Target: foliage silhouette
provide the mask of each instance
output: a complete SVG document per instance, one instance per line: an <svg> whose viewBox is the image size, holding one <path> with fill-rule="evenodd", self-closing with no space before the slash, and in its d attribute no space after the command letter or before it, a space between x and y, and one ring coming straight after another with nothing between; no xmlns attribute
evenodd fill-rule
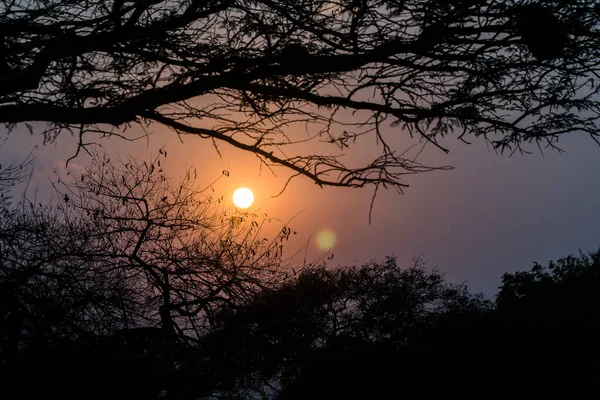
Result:
<svg viewBox="0 0 600 400"><path fill-rule="evenodd" d="M157 398L162 391L169 390L172 398L188 389L186 364L197 364L198 341L212 329L213 314L224 306L235 307L248 301L257 293L284 278L286 262L281 252L290 232L287 226L271 240L265 237L264 226L255 215L224 210L220 199L212 196L211 187L200 190L192 168L179 183L165 177L161 164L167 155L161 150L159 155L148 163L131 160L111 162L101 152L94 157L92 167L66 184L59 177L55 184L58 202L44 206L23 198L17 205L1 200L0 243L0 348L1 368L10 392L12 388L24 397L59 395L63 398L105 398L117 392L126 397ZM192 384L196 394L213 387L213 383ZM19 388L22 376L27 376L40 384ZM6 168L14 182L20 179L20 168Z"/></svg>
<svg viewBox="0 0 600 400"><path fill-rule="evenodd" d="M507 354L528 354L527 358L515 366L515 381L525 376L547 386L547 391L554 390L574 393L600 393L600 347L597 342L597 338L600 333L600 322L597 316L600 299L598 288L600 284L600 250L592 253L565 257L544 267L536 263L530 271L503 275L502 284L496 300L499 316L505 328L511 334L504 337Z"/></svg>
<svg viewBox="0 0 600 400"><path fill-rule="evenodd" d="M229 323L217 333L222 339L215 351L226 353L225 360L234 360L237 354L244 354L247 361L240 374L270 383L270 387L244 382L246 388L263 388L263 393L277 399L334 398L386 398L394 394L410 396L461 394L490 391L507 396L516 394L547 395L562 393L575 396L587 396L600 393L598 338L598 270L599 252L588 255L571 256L553 263L546 269L538 265L531 271L505 275L495 304L469 292L465 286L449 285L438 272L426 272L418 263L410 269L399 269L394 259L353 268L306 270L294 281L273 292L264 293L249 308L225 316ZM246 398L247 392L241 390L227 398Z"/></svg>
<svg viewBox="0 0 600 400"><path fill-rule="evenodd" d="M453 133L466 142L479 136L500 150L527 151L527 143L556 148L559 136L578 130L598 139L599 7L594 0L509 1L501 0L314 0L114 1L13 1L0 10L0 122L12 129L18 124L40 121L49 123L43 134L49 142L66 130L80 137L81 148L91 141L83 138L93 134L127 137L126 127L161 124L181 134L198 136L254 153L265 165L286 167L292 177L305 176L320 185L356 187L383 185L401 190L406 186L404 176L436 169L416 162L409 136L447 151L441 138ZM341 155L369 143L379 143L379 154L359 165ZM407 138L400 143L388 126L401 128ZM308 140L315 143L308 151L304 144Z"/></svg>
<svg viewBox="0 0 600 400"><path fill-rule="evenodd" d="M384 397L402 387L403 392L410 393L418 387L417 381L424 383L422 375L427 365L422 358L429 350L429 333L444 319L489 312L491 304L480 296L471 294L465 286L447 284L439 272L427 272L418 259L411 268L401 269L392 257L382 262L374 262L358 267L331 269L320 268L305 270L296 279L277 290L265 293L247 308L225 316L228 321L223 329L215 334L223 338L216 352L228 354L224 360L231 360L243 349L248 352L245 376L262 379L279 388L276 398L285 399L312 398L374 398ZM247 385L252 388L261 388L255 383ZM231 347L233 336L237 345Z"/></svg>
<svg viewBox="0 0 600 400"><path fill-rule="evenodd" d="M60 202L43 206L24 199L14 204L7 195L0 198L0 375L3 379L3 398L58 397L62 398L225 399L386 398L392 396L431 396L494 392L498 396L567 394L576 397L600 395L599 296L600 252L566 257L543 267L537 263L530 271L505 274L495 302L473 293L466 286L448 283L440 272L426 269L418 258L409 268L400 268L394 258L349 267L305 266L295 274L280 251L290 231L286 228L272 241L262 241L259 227L248 214L227 214L194 183L192 169L180 183L166 179L158 162L165 159L163 153L147 164L127 160L112 164L100 153L91 168L71 183L56 182ZM0 171L3 182L17 183L27 179L29 160L24 160L23 169L11 165Z"/></svg>

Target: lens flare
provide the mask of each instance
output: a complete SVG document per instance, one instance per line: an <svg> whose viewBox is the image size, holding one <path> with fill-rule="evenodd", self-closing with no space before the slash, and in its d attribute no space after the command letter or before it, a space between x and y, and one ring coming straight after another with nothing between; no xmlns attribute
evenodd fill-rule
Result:
<svg viewBox="0 0 600 400"><path fill-rule="evenodd" d="M327 251L331 249L335 246L336 242L336 234L331 230L327 229L323 229L317 233L316 239L316 243L318 248L323 251Z"/></svg>

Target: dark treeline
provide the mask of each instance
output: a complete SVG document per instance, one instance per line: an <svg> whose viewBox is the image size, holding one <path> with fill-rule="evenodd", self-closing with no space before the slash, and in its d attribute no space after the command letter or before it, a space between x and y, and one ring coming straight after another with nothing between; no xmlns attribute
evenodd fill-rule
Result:
<svg viewBox="0 0 600 400"><path fill-rule="evenodd" d="M286 228L272 240L264 240L260 225L251 215L229 214L218 207L219 201L195 189L192 169L179 185L164 177L160 165L163 154L150 163L113 163L98 155L91 168L69 184L57 182L58 201L49 206L25 200L10 202L9 189L27 177L26 168L5 167L0 173L2 197L0 203L0 363L3 398L247 399L252 398L293 399L393 398L440 395L471 397L565 394L574 395L600 393L600 327L598 315L600 300L600 252L566 257L546 266L536 265L529 271L505 274L494 302L471 292L467 286L447 282L439 271L426 269L420 259L404 269L393 258L347 267L305 266L293 271L280 250L292 231Z"/></svg>

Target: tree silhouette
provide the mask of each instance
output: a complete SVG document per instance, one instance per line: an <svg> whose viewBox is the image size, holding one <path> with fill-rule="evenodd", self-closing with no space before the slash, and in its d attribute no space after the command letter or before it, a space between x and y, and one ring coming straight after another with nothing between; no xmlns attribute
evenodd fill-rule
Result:
<svg viewBox="0 0 600 400"><path fill-rule="evenodd" d="M394 259L349 268L304 270L295 280L260 295L249 306L223 314L223 326L205 338L205 345L215 366L227 379L220 392L226 398L248 398L251 394L275 399L386 398L396 394L409 397L477 393L492 389L499 395L529 394L540 395L563 393L580 396L600 393L598 335L598 252L559 260L545 268L538 265L531 271L506 274L495 304L469 292L465 286L448 284L437 271L425 271L420 263L406 269L399 268Z"/></svg>
<svg viewBox="0 0 600 400"><path fill-rule="evenodd" d="M156 398L167 392L172 399L190 392L189 399L211 390L219 383L201 379L206 375L196 373L196 366L207 369L199 342L213 329L215 313L225 306L234 309L248 302L259 292L285 279L287 261L282 256L283 245L292 231L285 226L272 240L265 237L264 228L255 215L223 209L220 199L212 195L211 186L200 189L192 168L179 183L166 177L161 166L167 154L160 149L160 154L148 162L131 160L111 162L104 154L96 153L90 168L68 182L56 181L57 203L45 205L24 199L18 205L1 200L0 240L0 372L7 382L3 390L19 392L22 397L59 394L64 398L105 398L116 393L123 397ZM0 172L3 181L16 183L28 175L13 165ZM26 376L37 384L20 387L21 376Z"/></svg>
<svg viewBox="0 0 600 400"><path fill-rule="evenodd" d="M423 374L424 370L435 365L427 363L434 335L430 334L442 320L488 312L490 304L479 296L471 294L466 287L447 283L438 271L425 271L423 264L417 260L411 268L401 269L394 258L380 262L374 262L360 266L331 269L319 268L305 270L294 280L275 290L266 291L247 307L223 315L223 327L206 338L206 343L214 352L225 356L212 358L217 367L239 376L229 388L228 395L234 398L248 398L248 391L281 399L386 397L395 390L408 394L422 388L425 382L439 377Z"/></svg>
<svg viewBox="0 0 600 400"><path fill-rule="evenodd" d="M146 162L129 159L113 161L97 152L90 168L67 182L56 180L57 202L46 204L10 197L15 185L26 182L31 173L31 157L0 167L0 374L3 378L3 393L21 398L59 395L63 398L226 399L383 398L400 391L404 396L456 394L493 389L497 395L566 393L578 397L600 393L599 299L600 252L566 257L543 267L537 263L531 270L505 274L495 304L470 291L466 285L449 284L437 270L427 270L419 259L409 268L400 268L393 257L359 266L332 268L322 265L291 270L281 251L291 232L286 226L272 241L266 240L254 215L224 210L209 188L199 188L191 168L178 183L164 175L165 152L161 149L158 156Z"/></svg>
<svg viewBox="0 0 600 400"><path fill-rule="evenodd" d="M526 143L555 148L560 135L580 130L597 140L598 123L599 9L596 1L412 0L278 0L94 1L15 1L0 9L0 121L10 127L33 121L47 121L46 140L54 140L60 132L69 131L80 136L80 146L85 146L87 134L125 135L125 126L159 123L180 133L198 136L254 153L265 165L287 167L292 177L304 175L320 185L357 187L382 185L403 189L403 176L435 169L421 164L399 143L389 125L447 152L441 139L453 133L464 142L480 137L500 150L527 151ZM341 155L369 141L379 144L380 154L358 166ZM308 152L302 143L308 140L316 143Z"/></svg>
<svg viewBox="0 0 600 400"><path fill-rule="evenodd" d="M505 274L495 303L469 291L467 286L448 283L438 271L425 269L420 259L404 270L391 258L358 266L331 268L324 266L306 267L299 272L288 269L281 248L291 231L286 227L273 241L265 241L254 215L223 210L209 190L198 189L193 168L177 183L165 176L162 167L166 154L162 151L148 163L129 159L113 161L97 153L90 168L67 183L56 181L57 203L43 205L24 199L12 204L8 190L29 176L30 159L0 168L0 310L0 370L4 392L26 398L59 395L63 398L225 399L384 398L398 392L408 397L460 394L490 390L499 395L529 394L548 395L563 392L578 396L600 393L600 360L598 308L599 253L567 257L543 267L537 263L531 271Z"/></svg>
<svg viewBox="0 0 600 400"><path fill-rule="evenodd" d="M572 393L600 393L600 347L596 341L600 331L600 322L597 315L600 304L598 289L600 282L600 252L596 251L589 254L572 255L549 263L547 267L537 264L530 270L507 274L502 277L502 285L496 299L499 316L506 333L503 337L505 358L517 354L527 355L513 369L515 385L526 386L521 382L527 382L531 387L534 381L549 394L553 390L568 391Z"/></svg>
<svg viewBox="0 0 600 400"><path fill-rule="evenodd" d="M283 245L292 231L286 226L272 242L261 236L266 220L259 224L257 216L251 213L227 210L222 207L222 197L214 197L212 186L199 187L196 169L189 169L180 182L176 183L166 176L162 166L166 158L166 152L159 150L159 155L150 162L144 162L133 159L111 162L107 155L99 154L93 159L91 168L72 183L56 186L64 203L60 206L90 230L89 234L95 239L82 247L82 255L128 273L146 294L149 308L154 315L145 317L160 320L162 328L173 333L194 337L202 336L205 322L210 322L213 313L224 304L245 302L256 291L281 278L285 272Z"/></svg>

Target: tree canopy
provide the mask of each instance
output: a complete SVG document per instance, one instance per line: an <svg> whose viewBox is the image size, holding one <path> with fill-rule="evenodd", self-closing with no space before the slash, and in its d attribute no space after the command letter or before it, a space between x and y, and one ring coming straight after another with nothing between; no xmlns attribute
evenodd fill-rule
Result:
<svg viewBox="0 0 600 400"><path fill-rule="evenodd" d="M56 200L48 204L26 198L11 199L9 188L27 179L32 170L31 159L3 166L0 170L0 248L0 374L9 380L35 379L37 384L19 388L20 396L35 397L45 393L63 393L66 398L105 398L117 391L129 398L156 398L161 391L177 384L179 365L197 364L197 342L213 329L214 314L226 305L234 309L251 300L255 294L285 279L287 262L282 253L283 246L292 231L286 227L267 238L264 225L269 222L250 213L227 210L209 186L202 190L196 181L196 171L190 168L179 183L167 177L160 164L167 155L161 150L157 157L147 162L134 160L110 161L104 154L96 153L90 168L64 182L60 178L55 182ZM16 388L10 385L2 389L10 393ZM178 390L185 392L187 385L182 383ZM101 381L113 382L98 388ZM208 389L195 387L198 393Z"/></svg>
<svg viewBox="0 0 600 400"><path fill-rule="evenodd" d="M418 162L409 150L418 140L446 151L442 138L451 134L466 142L479 137L501 150L527 151L526 143L555 147L561 135L578 131L597 139L599 109L598 90L600 8L595 0L512 1L500 0L187 0L183 1L65 0L16 0L0 6L0 122L12 129L23 122L46 121L45 138L52 141L64 130L80 136L80 146L85 146L87 134L126 136L125 127L133 125L163 124L181 134L195 135L253 153L266 165L287 167L292 177L304 175L320 185L357 187L386 185L402 190L405 175L436 169ZM357 165L342 155L356 147L358 141L378 144L379 154Z"/></svg>
<svg viewBox="0 0 600 400"><path fill-rule="evenodd" d="M600 252L569 257L526 271L505 274L495 303L469 290L467 284L450 284L438 270L427 269L419 258L405 269L392 257L358 266L290 265L281 250L291 231L286 227L268 241L253 214L226 212L208 190L198 189L193 168L178 183L165 176L160 163L166 155L162 152L148 163L132 160L112 161L98 153L89 169L66 183L56 181L56 202L48 204L10 198L10 188L28 178L32 159L0 168L0 373L4 398L58 397L65 399L95 398L187 399L356 399L388 397L395 392L409 397L457 394L493 389L498 396L518 393L587 395L600 393L600 325L598 321Z"/></svg>

